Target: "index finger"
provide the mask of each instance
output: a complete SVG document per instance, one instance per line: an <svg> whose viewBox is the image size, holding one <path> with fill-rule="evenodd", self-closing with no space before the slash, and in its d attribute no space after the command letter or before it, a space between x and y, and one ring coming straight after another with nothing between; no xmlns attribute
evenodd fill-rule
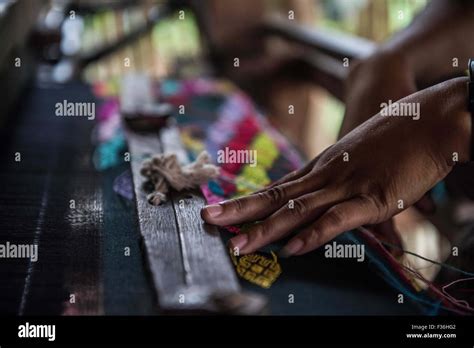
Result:
<svg viewBox="0 0 474 348"><path fill-rule="evenodd" d="M201 211L201 217L208 223L221 226L236 224L263 219L280 208L291 200L311 190L317 189L320 184L317 179L308 180L304 177L297 180L270 188L260 193L236 199L225 201L218 204L206 206Z"/></svg>

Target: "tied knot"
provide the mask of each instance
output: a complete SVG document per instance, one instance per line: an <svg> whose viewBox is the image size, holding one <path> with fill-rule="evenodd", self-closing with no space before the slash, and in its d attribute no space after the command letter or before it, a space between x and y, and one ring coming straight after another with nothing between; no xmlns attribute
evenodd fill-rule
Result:
<svg viewBox="0 0 474 348"><path fill-rule="evenodd" d="M143 162L141 170L141 175L147 178L146 186L152 186L152 192L148 194L148 201L154 205L159 205L167 200L167 195L169 191L170 187L178 191L196 188L212 179L218 178L219 172L219 168L211 163L211 158L208 152L202 151L194 162L186 165L181 165L178 161L176 154L158 154Z"/></svg>

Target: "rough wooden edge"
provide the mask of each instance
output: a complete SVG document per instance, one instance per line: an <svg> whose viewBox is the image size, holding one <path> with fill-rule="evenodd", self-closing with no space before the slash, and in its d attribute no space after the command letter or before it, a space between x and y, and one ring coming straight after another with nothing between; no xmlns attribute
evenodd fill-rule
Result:
<svg viewBox="0 0 474 348"><path fill-rule="evenodd" d="M160 137L153 134L145 135L127 131L126 134L128 139L140 231L144 240L148 261L156 290L160 308L168 312L213 312L237 314L260 314L265 311L267 302L263 296L242 293L235 271L216 227L204 224L200 216L201 207L206 203L200 190L171 192L169 201L157 207L149 205L142 187L144 179L140 174L141 162L155 152L174 153L183 164L187 163L187 155L181 144L177 128L171 127L163 130Z"/></svg>

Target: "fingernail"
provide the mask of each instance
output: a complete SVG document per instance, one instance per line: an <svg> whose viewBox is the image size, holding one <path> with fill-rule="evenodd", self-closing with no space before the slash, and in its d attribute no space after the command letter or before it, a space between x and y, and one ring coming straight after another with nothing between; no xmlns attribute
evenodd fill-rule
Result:
<svg viewBox="0 0 474 348"><path fill-rule="evenodd" d="M219 216L222 212L223 211L223 207L220 205L208 205L203 208L208 214L211 217L215 217Z"/></svg>
<svg viewBox="0 0 474 348"><path fill-rule="evenodd" d="M299 252L303 247L304 246L304 242L303 241L299 239L294 239L296 240L291 241L284 247L280 250L279 255L279 256L283 258L287 258L292 256Z"/></svg>
<svg viewBox="0 0 474 348"><path fill-rule="evenodd" d="M230 244L233 249L237 248L239 251L243 248L244 248L248 241L248 237L246 233L242 233L235 237L230 240Z"/></svg>

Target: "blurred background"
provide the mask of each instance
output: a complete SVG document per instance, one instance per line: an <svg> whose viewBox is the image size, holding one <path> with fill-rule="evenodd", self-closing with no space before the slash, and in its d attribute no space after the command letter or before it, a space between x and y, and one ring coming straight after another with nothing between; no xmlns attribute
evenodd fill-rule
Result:
<svg viewBox="0 0 474 348"><path fill-rule="evenodd" d="M152 1L110 1L26 0L22 1L2 0L0 4L2 51L0 62L4 84L8 78L21 88L22 78L8 75L5 71L14 68L15 58L21 57L24 68L34 59L35 77L41 81L64 82L73 78L80 78L91 84L98 81L118 81L123 74L141 70L157 77L185 75L221 74L234 80L251 94L266 110L271 120L310 158L336 140L343 114L343 104L335 97L316 84L321 81L297 79L297 73L278 76L285 65L304 57L309 47L313 50L317 44L330 46L332 38L338 44L330 49L344 51L343 45L355 45L351 37L360 37L376 43L386 39L395 32L408 25L418 11L426 5L426 0L246 0L235 2L214 0L202 1ZM319 42L319 37L302 45L295 45L304 33L297 33L288 40L276 37L255 34L256 28L262 27L275 17L304 29L318 29L323 33L328 33L325 42ZM229 65L231 57L240 57L241 69L232 69ZM288 117L288 105L294 105L294 116ZM23 69L26 78L31 78L30 70ZM128 56L128 65L123 61Z"/></svg>

